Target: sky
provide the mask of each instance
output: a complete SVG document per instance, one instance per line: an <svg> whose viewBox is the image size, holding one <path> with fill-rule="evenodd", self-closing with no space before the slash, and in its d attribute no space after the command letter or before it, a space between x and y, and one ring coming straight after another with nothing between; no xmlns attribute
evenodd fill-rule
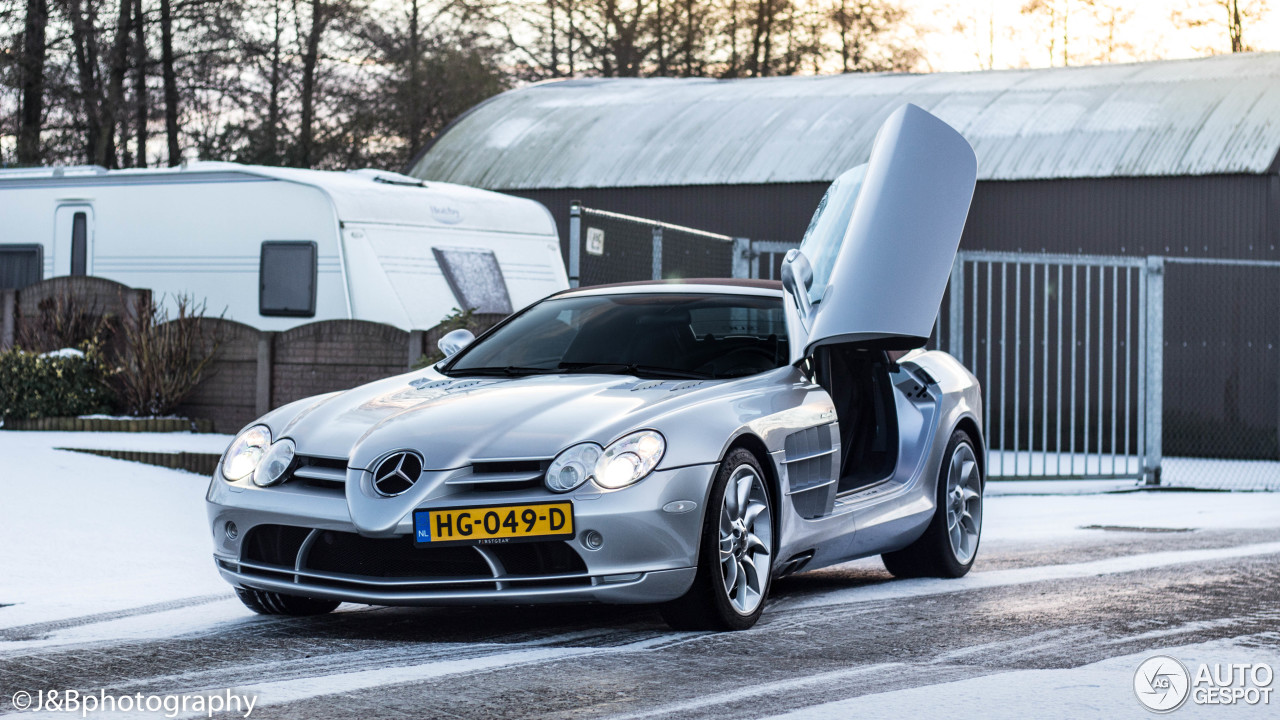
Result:
<svg viewBox="0 0 1280 720"><path fill-rule="evenodd" d="M963 71L996 68L1063 66L1062 28L1061 20L1065 8L1067 30L1067 65L1195 57L1231 51L1225 25L1226 11L1214 0L941 0L902 0L925 54L925 71ZM1280 50L1280 0L1241 0L1242 7L1259 12L1261 18L1244 22L1244 42L1257 50ZM1039 4L1041 11L1024 13L1025 6ZM1057 16L1051 21L1048 9ZM1050 61L1050 42L1054 53Z"/></svg>

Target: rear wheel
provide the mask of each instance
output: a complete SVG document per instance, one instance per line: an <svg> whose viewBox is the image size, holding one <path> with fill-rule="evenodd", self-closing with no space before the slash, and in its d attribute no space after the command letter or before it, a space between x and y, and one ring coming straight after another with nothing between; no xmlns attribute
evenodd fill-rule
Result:
<svg viewBox="0 0 1280 720"><path fill-rule="evenodd" d="M956 578L967 574L975 560L981 534L982 520L983 480L972 440L966 432L957 429L949 441L937 484L937 500L934 516L924 534L912 544L901 550L881 555L885 566L896 577L933 577Z"/></svg>
<svg viewBox="0 0 1280 720"><path fill-rule="evenodd" d="M685 595L661 606L662 616L673 628L683 630L742 630L753 626L761 616L771 582L773 539L771 501L759 462L752 453L744 449L734 449L721 464L712 487L701 538L697 573L693 585Z"/></svg>
<svg viewBox="0 0 1280 720"><path fill-rule="evenodd" d="M308 616L330 613L340 605L340 601L317 599L304 597L275 592L241 588L236 588L237 595L245 606L257 613L265 615Z"/></svg>

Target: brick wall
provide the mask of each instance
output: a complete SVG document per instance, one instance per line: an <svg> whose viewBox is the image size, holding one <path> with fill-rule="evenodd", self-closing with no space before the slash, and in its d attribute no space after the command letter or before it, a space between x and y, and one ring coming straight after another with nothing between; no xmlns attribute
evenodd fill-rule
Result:
<svg viewBox="0 0 1280 720"><path fill-rule="evenodd" d="M385 325L365 321L337 320L306 324L274 336L271 382L271 405L275 407L312 395L344 389L403 372L409 368L410 333Z"/></svg>
<svg viewBox="0 0 1280 720"><path fill-rule="evenodd" d="M206 336L219 341L215 359L202 381L180 409L182 415L213 420L216 432L234 432L257 417L256 388L258 365L258 348L261 332L247 325L227 320L206 318L199 321L211 325L210 331Z"/></svg>

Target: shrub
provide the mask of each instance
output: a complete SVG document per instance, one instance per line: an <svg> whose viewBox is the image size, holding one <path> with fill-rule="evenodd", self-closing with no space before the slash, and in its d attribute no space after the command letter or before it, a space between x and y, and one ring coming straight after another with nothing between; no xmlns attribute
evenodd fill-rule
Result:
<svg viewBox="0 0 1280 720"><path fill-rule="evenodd" d="M487 328L474 318L475 309L471 308L464 311L454 307L450 314L444 317L436 327L437 337L442 337L449 332L459 329L467 329L478 335ZM444 354L435 347L431 347L412 365L412 369L421 369L438 362L444 358Z"/></svg>
<svg viewBox="0 0 1280 720"><path fill-rule="evenodd" d="M38 354L16 348L0 354L0 417L25 419L43 417L75 416L109 411L112 394L105 381L106 373L100 347L96 341L80 343L79 351Z"/></svg>

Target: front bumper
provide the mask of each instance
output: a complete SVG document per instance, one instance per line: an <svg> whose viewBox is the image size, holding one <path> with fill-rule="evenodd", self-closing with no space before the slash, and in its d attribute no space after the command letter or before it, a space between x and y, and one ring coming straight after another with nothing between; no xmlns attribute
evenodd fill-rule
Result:
<svg viewBox="0 0 1280 720"><path fill-rule="evenodd" d="M581 489L564 497L541 489L503 492L464 492L433 498L407 509L394 534L363 536L352 521L345 493L287 484L271 488L235 488L214 477L207 498L218 571L233 586L376 605L516 604L569 602L652 603L674 599L687 591L694 579L703 514L715 464L660 471L631 487L611 492ZM515 504L551 500L573 501L576 533L574 539L490 546L417 549L411 543L413 509ZM679 513L663 511L663 507L680 500L696 502L696 509ZM599 549L588 549L582 538L591 529L605 539Z"/></svg>

